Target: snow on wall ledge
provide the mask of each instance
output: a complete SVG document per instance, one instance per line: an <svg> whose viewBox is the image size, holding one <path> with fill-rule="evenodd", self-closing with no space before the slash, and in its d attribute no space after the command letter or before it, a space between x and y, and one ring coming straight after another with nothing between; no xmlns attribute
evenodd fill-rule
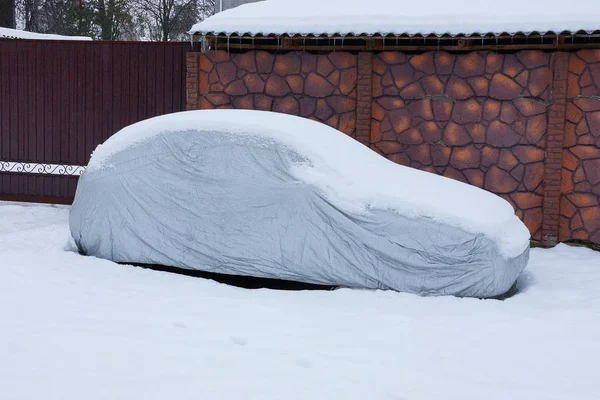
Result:
<svg viewBox="0 0 600 400"><path fill-rule="evenodd" d="M222 12L194 25L188 33L193 34L223 33L227 34L278 35L312 35L352 34L356 35L389 34L456 35L516 33L553 33L585 31L590 32L600 29L600 9L596 0L578 0L576 9L571 3L557 0L509 0L483 3L475 0L464 0L458 4L444 0L433 0L426 3L418 2L400 2L396 0L383 0L373 3L356 0L306 0L299 5L289 0L269 0L244 5Z"/></svg>
<svg viewBox="0 0 600 400"><path fill-rule="evenodd" d="M65 40L86 41L93 40L89 37L77 36L67 36L51 34L44 34L12 29L0 27L0 39L4 38L11 39L20 39L43 40Z"/></svg>

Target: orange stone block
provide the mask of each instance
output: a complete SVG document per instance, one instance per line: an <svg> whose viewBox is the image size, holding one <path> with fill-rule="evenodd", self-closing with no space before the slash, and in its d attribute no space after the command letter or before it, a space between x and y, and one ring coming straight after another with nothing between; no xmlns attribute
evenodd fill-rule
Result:
<svg viewBox="0 0 600 400"><path fill-rule="evenodd" d="M292 93L297 94L299 94L303 93L303 85L304 81L302 77L298 75L290 75L285 78L285 79L291 89Z"/></svg>
<svg viewBox="0 0 600 400"><path fill-rule="evenodd" d="M562 215L568 218L571 218L576 214L577 210L574 205L563 196L560 201L560 209L561 215Z"/></svg>
<svg viewBox="0 0 600 400"><path fill-rule="evenodd" d="M499 161L498 165L504 170L506 171L510 171L511 170L519 164L519 161L514 155L510 149L502 149L500 152Z"/></svg>
<svg viewBox="0 0 600 400"><path fill-rule="evenodd" d="M351 112L341 115L339 124L338 129L339 130L348 135L352 135L355 129L356 125L356 118L355 113Z"/></svg>
<svg viewBox="0 0 600 400"><path fill-rule="evenodd" d="M434 96L443 94L444 90L444 85L438 77L434 75L430 75L424 77L421 81L426 94L427 95Z"/></svg>
<svg viewBox="0 0 600 400"><path fill-rule="evenodd" d="M509 195L513 200L519 209L524 210L530 209L532 208L541 207L543 197L534 193L528 192L519 192Z"/></svg>
<svg viewBox="0 0 600 400"><path fill-rule="evenodd" d="M482 165L488 167L497 163L499 159L499 149L489 146L484 146L481 152L482 156L481 161Z"/></svg>
<svg viewBox="0 0 600 400"><path fill-rule="evenodd" d="M575 98L579 95L581 90L579 84L579 76L571 73L569 73L568 79L567 94L567 98L572 99L570 98Z"/></svg>
<svg viewBox="0 0 600 400"><path fill-rule="evenodd" d="M265 89L265 84L261 77L257 74L247 74L242 78L246 87L250 93L263 93Z"/></svg>
<svg viewBox="0 0 600 400"><path fill-rule="evenodd" d="M569 193L573 191L574 190L574 186L572 178L572 174L571 171L567 170L566 168L562 168L561 171L561 181L560 183L561 193Z"/></svg>
<svg viewBox="0 0 600 400"><path fill-rule="evenodd" d="M586 62L591 63L599 63L600 61L600 50L581 50L576 53L581 59L582 59Z"/></svg>
<svg viewBox="0 0 600 400"><path fill-rule="evenodd" d="M285 79L277 75L271 74L267 80L265 88L266 94L273 96L284 96L290 93L290 89Z"/></svg>
<svg viewBox="0 0 600 400"><path fill-rule="evenodd" d="M567 121L569 121L573 123L578 123L581 119L583 115L583 114L572 102L568 102L566 108L566 117Z"/></svg>
<svg viewBox="0 0 600 400"><path fill-rule="evenodd" d="M475 99L471 99L467 101L457 101L453 110L452 117L453 121L457 123L462 124L468 123L477 122L481 121L483 108L479 102Z"/></svg>
<svg viewBox="0 0 600 400"><path fill-rule="evenodd" d="M484 72L486 63L483 57L479 53L475 52L464 54L457 56L455 65L454 69L454 73L458 76L462 78L466 78L474 76L482 75Z"/></svg>
<svg viewBox="0 0 600 400"><path fill-rule="evenodd" d="M434 55L434 61L438 76L439 75L450 75L453 71L455 56L445 52L436 51Z"/></svg>
<svg viewBox="0 0 600 400"><path fill-rule="evenodd" d="M476 143L485 143L486 139L485 137L486 129L485 125L481 123L473 123L471 124L467 124L466 126L467 130L469 133L473 142Z"/></svg>
<svg viewBox="0 0 600 400"><path fill-rule="evenodd" d="M566 150L564 151L563 152L563 156L562 163L563 167L569 170L570 171L574 171L577 167L579 163L579 159L573 155L570 151Z"/></svg>
<svg viewBox="0 0 600 400"><path fill-rule="evenodd" d="M582 217L584 226L587 231L591 233L596 231L596 230L600 229L600 207L587 207L589 208L584 208L579 211Z"/></svg>
<svg viewBox="0 0 600 400"><path fill-rule="evenodd" d="M600 158L600 148L591 146L585 146L577 145L579 146L574 146L571 150L579 159L583 159L584 160L589 159Z"/></svg>
<svg viewBox="0 0 600 400"><path fill-rule="evenodd" d="M395 141L380 141L375 144L378 149L385 154L391 154L401 152L403 149L401 144Z"/></svg>
<svg viewBox="0 0 600 400"><path fill-rule="evenodd" d="M488 80L483 77L473 77L468 79L468 82L473 90L476 96L487 96L488 94L489 84Z"/></svg>
<svg viewBox="0 0 600 400"><path fill-rule="evenodd" d="M254 98L254 105L257 110L270 111L272 106L273 100L269 96L261 95L255 95Z"/></svg>
<svg viewBox="0 0 600 400"><path fill-rule="evenodd" d="M258 72L257 65L256 66L255 56L254 52L247 52L245 53L239 54L234 57L233 60L238 69L248 71L246 72L254 73Z"/></svg>
<svg viewBox="0 0 600 400"><path fill-rule="evenodd" d="M485 178L484 187L485 189L494 193L510 193L516 190L519 184L509 173L493 165L487 172Z"/></svg>
<svg viewBox="0 0 600 400"><path fill-rule="evenodd" d="M405 104L404 100L401 99L397 97L381 97L375 101L385 109L390 110L404 108Z"/></svg>
<svg viewBox="0 0 600 400"><path fill-rule="evenodd" d="M585 176L584 169L581 167L580 167L576 169L574 176L574 182L577 183L583 182L586 178Z"/></svg>
<svg viewBox="0 0 600 400"><path fill-rule="evenodd" d="M598 197L592 194L582 193L572 193L566 197L577 207L585 207L596 206L599 204Z"/></svg>
<svg viewBox="0 0 600 400"><path fill-rule="evenodd" d="M450 120L453 106L453 102L451 100L441 99L432 99L432 106L435 120L439 122L446 121Z"/></svg>
<svg viewBox="0 0 600 400"><path fill-rule="evenodd" d="M442 137L442 131L435 122L431 121L426 121L417 126L420 132L425 141L432 143L436 143L440 141Z"/></svg>
<svg viewBox="0 0 600 400"><path fill-rule="evenodd" d="M411 121L412 115L408 110L404 109L397 110L389 111L388 114L393 128L396 133L400 133L410 128L411 126Z"/></svg>
<svg viewBox="0 0 600 400"><path fill-rule="evenodd" d="M443 135L443 140L446 145L457 146L462 146L470 142L471 140L469 135L464 127L453 122L449 122L444 130Z"/></svg>
<svg viewBox="0 0 600 400"><path fill-rule="evenodd" d="M213 69L213 64L210 60L206 55L207 54L201 54L199 58L199 62L200 70L205 72L209 72Z"/></svg>
<svg viewBox="0 0 600 400"><path fill-rule="evenodd" d="M526 136L528 143L535 144L539 142L547 132L547 122L546 115L538 115L527 120L526 132Z"/></svg>
<svg viewBox="0 0 600 400"><path fill-rule="evenodd" d="M304 86L304 90L307 95L318 98L324 98L332 94L335 88L323 77L314 73L310 73L306 79ZM269 82L267 82L267 94L268 92L268 86Z"/></svg>
<svg viewBox="0 0 600 400"><path fill-rule="evenodd" d="M247 95L248 91L242 80L238 79L238 80L233 81L228 85L227 86L224 91L228 94L234 96L242 96Z"/></svg>
<svg viewBox="0 0 600 400"><path fill-rule="evenodd" d="M298 115L299 109L299 103L293 96L288 96L279 99L275 99L273 106L273 111L278 112L294 115Z"/></svg>
<svg viewBox="0 0 600 400"><path fill-rule="evenodd" d="M373 102L372 105L371 114L373 119L377 121L382 121L384 117L386 114L385 110L379 105L375 102Z"/></svg>
<svg viewBox="0 0 600 400"><path fill-rule="evenodd" d="M473 185L477 187L482 187L484 182L484 174L482 170L478 169L468 169L463 171L463 172L467 179L469 184Z"/></svg>
<svg viewBox="0 0 600 400"><path fill-rule="evenodd" d="M426 53L410 56L409 63L417 70L419 70L427 74L435 74L436 71L435 66L433 59L433 52L426 52Z"/></svg>
<svg viewBox="0 0 600 400"><path fill-rule="evenodd" d="M335 66L336 68L340 69L344 69L354 67L356 67L357 63L357 59L356 55L350 53L344 52L334 52L328 54L328 57Z"/></svg>
<svg viewBox="0 0 600 400"><path fill-rule="evenodd" d="M450 162L453 167L457 169L461 170L469 168L475 168L479 166L480 158L481 154L479 150L473 145L467 146L453 149L451 158Z"/></svg>
<svg viewBox="0 0 600 400"><path fill-rule="evenodd" d="M465 100L475 95L470 86L463 80L452 76L449 81L446 88L446 94L450 97L457 100Z"/></svg>
<svg viewBox="0 0 600 400"><path fill-rule="evenodd" d="M381 140L381 134L380 123L376 120L371 122L370 140L373 144Z"/></svg>
<svg viewBox="0 0 600 400"><path fill-rule="evenodd" d="M487 54L486 63L486 72L489 73L494 73L498 72L502 68L503 60L503 56L497 53L493 53L491 52Z"/></svg>
<svg viewBox="0 0 600 400"><path fill-rule="evenodd" d="M348 69L341 72L339 87L341 93L345 95L349 94L353 91L356 86L357 82L357 69Z"/></svg>
<svg viewBox="0 0 600 400"><path fill-rule="evenodd" d="M383 52L379 54L379 58L385 62L387 64L393 65L394 64L400 64L405 62L406 60L406 55L400 52L394 51L390 51L386 52Z"/></svg>
<svg viewBox="0 0 600 400"><path fill-rule="evenodd" d="M522 51L516 54L519 60L525 67L530 69L549 64L550 59L549 54L545 53L541 51L533 50L527 51Z"/></svg>
<svg viewBox="0 0 600 400"><path fill-rule="evenodd" d="M501 103L495 100L489 99L487 99L484 106L484 119L488 121L491 121L498 117L500 113L501 109Z"/></svg>
<svg viewBox="0 0 600 400"><path fill-rule="evenodd" d="M570 224L570 228L573 230L577 230L583 228L583 222L581 217L578 213L571 221Z"/></svg>
<svg viewBox="0 0 600 400"><path fill-rule="evenodd" d="M495 99L500 100L512 100L519 96L522 90L521 88L514 80L507 76L499 73L498 73L493 76L490 87L490 96Z"/></svg>
<svg viewBox="0 0 600 400"><path fill-rule="evenodd" d="M545 159L545 151L539 147L520 145L513 148L513 152L517 157L521 163L526 164L534 162L538 162Z"/></svg>
<svg viewBox="0 0 600 400"><path fill-rule="evenodd" d="M540 208L535 208L524 211L524 215L523 220L524 223L532 234L538 231L542 224L543 218L543 214L541 206Z"/></svg>
<svg viewBox="0 0 600 400"><path fill-rule="evenodd" d="M431 165L432 161L430 153L430 146L425 144L421 144L423 145L410 146L406 149L406 153L412 161L418 162L422 165Z"/></svg>
<svg viewBox="0 0 600 400"><path fill-rule="evenodd" d="M563 147L568 148L574 146L577 144L577 136L575 132L576 128L575 124L569 122L565 122L565 129Z"/></svg>
<svg viewBox="0 0 600 400"><path fill-rule="evenodd" d="M576 53L571 53L569 57L569 72L573 73L577 75L581 75L584 71L586 67L586 63L578 57Z"/></svg>
<svg viewBox="0 0 600 400"><path fill-rule="evenodd" d="M529 116L541 114L545 114L547 106L540 102L533 99L525 98L517 98L513 103L519 111L519 112L525 116Z"/></svg>
<svg viewBox="0 0 600 400"><path fill-rule="evenodd" d="M411 84L406 87L400 92L400 96L405 99L419 99L425 96L425 94L422 88L418 82L416 82Z"/></svg>
<svg viewBox="0 0 600 400"><path fill-rule="evenodd" d="M244 96L236 97L233 100L233 104L236 109L253 109L254 107L253 100L254 100L252 95L248 95Z"/></svg>

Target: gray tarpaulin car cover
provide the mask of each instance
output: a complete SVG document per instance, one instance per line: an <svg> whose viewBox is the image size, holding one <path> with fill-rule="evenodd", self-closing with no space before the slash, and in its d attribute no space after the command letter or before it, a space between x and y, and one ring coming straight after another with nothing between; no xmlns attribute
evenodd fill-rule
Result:
<svg viewBox="0 0 600 400"><path fill-rule="evenodd" d="M157 264L227 274L280 279L355 288L390 289L423 295L496 296L508 291L527 263L529 254L529 233L506 201L481 189L419 170L397 165L338 131L314 121L271 112L222 110L184 112L150 119L125 128L96 149L87 168L80 179L70 217L71 233L82 253L124 263Z"/></svg>

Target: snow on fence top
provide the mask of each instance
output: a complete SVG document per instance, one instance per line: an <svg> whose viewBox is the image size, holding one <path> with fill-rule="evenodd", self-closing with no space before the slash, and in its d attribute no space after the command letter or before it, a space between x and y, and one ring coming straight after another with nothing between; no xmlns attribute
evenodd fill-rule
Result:
<svg viewBox="0 0 600 400"><path fill-rule="evenodd" d="M51 34L44 34L12 29L0 27L0 38L17 39L47 40L93 40L89 37L75 36L67 36Z"/></svg>
<svg viewBox="0 0 600 400"><path fill-rule="evenodd" d="M574 3L561 0L502 0L490 1L462 0L458 2L443 0L418 1L380 0L372 3L364 0L306 0L299 2L288 0L269 0L243 5L217 14L194 25L189 34L281 35L350 35L355 36L376 35L470 36L474 35L527 34L591 33L600 30L600 8L597 0L578 0Z"/></svg>

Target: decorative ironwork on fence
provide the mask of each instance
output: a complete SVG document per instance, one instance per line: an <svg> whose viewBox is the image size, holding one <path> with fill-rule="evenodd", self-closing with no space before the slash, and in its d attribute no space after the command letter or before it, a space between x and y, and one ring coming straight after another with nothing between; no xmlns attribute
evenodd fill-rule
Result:
<svg viewBox="0 0 600 400"><path fill-rule="evenodd" d="M39 174L46 175L55 175L78 176L82 174L85 169L85 166L73 165L49 164L40 163L18 162L0 161L0 172L19 173Z"/></svg>

